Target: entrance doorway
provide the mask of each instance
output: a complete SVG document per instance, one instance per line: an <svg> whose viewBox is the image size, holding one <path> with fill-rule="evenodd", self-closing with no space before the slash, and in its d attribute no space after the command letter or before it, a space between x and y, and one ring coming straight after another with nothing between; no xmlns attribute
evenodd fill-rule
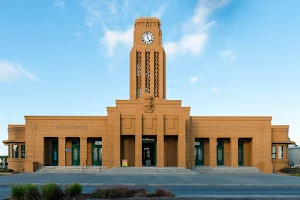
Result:
<svg viewBox="0 0 300 200"><path fill-rule="evenodd" d="M93 158L92 161L92 165L99 166L103 165L102 164L102 141L95 141L95 142L92 146L92 155L93 153L92 158Z"/></svg>
<svg viewBox="0 0 300 200"><path fill-rule="evenodd" d="M203 165L204 165L204 141L199 140L201 141L196 141L195 144L195 164L196 166Z"/></svg>
<svg viewBox="0 0 300 200"><path fill-rule="evenodd" d="M224 141L217 141L217 165L224 165Z"/></svg>
<svg viewBox="0 0 300 200"><path fill-rule="evenodd" d="M244 166L244 145L243 141L239 141L238 146L238 162L239 166Z"/></svg>
<svg viewBox="0 0 300 200"><path fill-rule="evenodd" d="M52 140L52 164L53 166L57 166L58 164L58 140Z"/></svg>
<svg viewBox="0 0 300 200"><path fill-rule="evenodd" d="M142 160L143 166L156 166L156 142L155 138L147 138L147 137L142 139Z"/></svg>
<svg viewBox="0 0 300 200"><path fill-rule="evenodd" d="M80 166L80 145L78 144L73 144L72 147L72 165L78 166L79 164Z"/></svg>
<svg viewBox="0 0 300 200"><path fill-rule="evenodd" d="M165 136L164 141L165 161L165 167L177 167L178 165L177 159L178 145L178 136Z"/></svg>
<svg viewBox="0 0 300 200"><path fill-rule="evenodd" d="M59 158L58 140L58 138L56 137L44 137L44 166L58 166Z"/></svg>

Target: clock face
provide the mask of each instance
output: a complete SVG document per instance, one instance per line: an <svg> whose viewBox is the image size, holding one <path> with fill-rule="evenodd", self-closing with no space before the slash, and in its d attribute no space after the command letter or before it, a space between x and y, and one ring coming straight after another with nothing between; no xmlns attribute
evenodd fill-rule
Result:
<svg viewBox="0 0 300 200"><path fill-rule="evenodd" d="M149 31L145 32L142 34L142 39L143 43L147 44L151 44L154 40L154 36L152 32L147 32Z"/></svg>

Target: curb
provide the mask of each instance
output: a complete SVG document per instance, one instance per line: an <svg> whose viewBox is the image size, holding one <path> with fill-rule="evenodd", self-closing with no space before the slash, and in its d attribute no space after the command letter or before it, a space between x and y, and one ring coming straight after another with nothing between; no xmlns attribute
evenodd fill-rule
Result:
<svg viewBox="0 0 300 200"><path fill-rule="evenodd" d="M123 186L142 187L149 186L158 187L169 186L173 187L180 186L184 186L182 187L189 186L193 187L202 186L240 186L249 187L256 186L261 187L272 186L285 187L296 186L300 187L300 184L200 184L202 183L198 184L139 184L129 183L119 184L121 183L116 184L98 183L83 183L77 182L83 186L112 186L114 187L119 186ZM10 186L19 183L0 183L0 186ZM64 185L69 185L72 183L56 183L56 184L66 186ZM36 185L43 185L46 183L41 183L29 182Z"/></svg>

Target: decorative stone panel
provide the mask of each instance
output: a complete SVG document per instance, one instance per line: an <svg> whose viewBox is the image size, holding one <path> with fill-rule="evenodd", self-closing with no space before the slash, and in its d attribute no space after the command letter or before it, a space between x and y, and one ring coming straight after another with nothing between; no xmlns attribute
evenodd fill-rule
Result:
<svg viewBox="0 0 300 200"><path fill-rule="evenodd" d="M121 134L132 135L136 134L135 133L135 120L134 116L122 116L121 123Z"/></svg>
<svg viewBox="0 0 300 200"><path fill-rule="evenodd" d="M146 135L156 135L157 129L157 123L156 116L150 116L152 117L148 116L150 117L145 117L143 120L143 134Z"/></svg>
<svg viewBox="0 0 300 200"><path fill-rule="evenodd" d="M179 128L179 121L178 116L166 116L165 121L165 135L178 135L179 131L178 132Z"/></svg>

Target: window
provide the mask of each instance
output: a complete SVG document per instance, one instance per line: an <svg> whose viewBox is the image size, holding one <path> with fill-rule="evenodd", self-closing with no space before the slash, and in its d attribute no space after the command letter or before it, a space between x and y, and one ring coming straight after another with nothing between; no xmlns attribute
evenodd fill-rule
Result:
<svg viewBox="0 0 300 200"><path fill-rule="evenodd" d="M12 157L14 158L18 158L18 145L12 145Z"/></svg>
<svg viewBox="0 0 300 200"><path fill-rule="evenodd" d="M8 145L8 158L10 158L10 145Z"/></svg>
<svg viewBox="0 0 300 200"><path fill-rule="evenodd" d="M272 146L272 159L276 159L276 146Z"/></svg>
<svg viewBox="0 0 300 200"><path fill-rule="evenodd" d="M25 145L21 145L21 158L25 158Z"/></svg>
<svg viewBox="0 0 300 200"><path fill-rule="evenodd" d="M284 159L284 146L278 146L278 159Z"/></svg>

